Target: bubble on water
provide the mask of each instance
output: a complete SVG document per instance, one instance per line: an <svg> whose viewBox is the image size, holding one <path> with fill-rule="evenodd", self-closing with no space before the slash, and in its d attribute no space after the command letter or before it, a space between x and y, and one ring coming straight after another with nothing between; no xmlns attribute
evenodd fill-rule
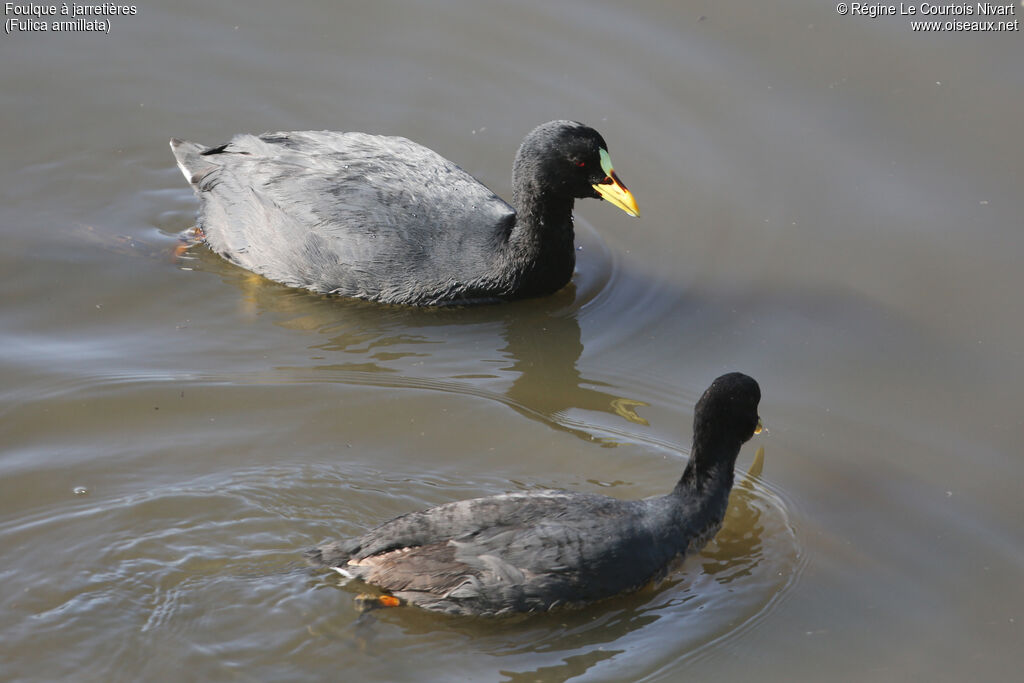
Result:
<svg viewBox="0 0 1024 683"><path fill-rule="evenodd" d="M73 494L77 496L83 496L88 495L89 491L86 486L77 486L73 488Z"/></svg>

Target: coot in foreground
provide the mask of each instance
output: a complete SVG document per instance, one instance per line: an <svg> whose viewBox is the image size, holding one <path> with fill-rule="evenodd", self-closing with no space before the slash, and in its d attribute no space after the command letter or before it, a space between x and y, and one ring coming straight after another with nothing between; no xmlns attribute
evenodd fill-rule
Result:
<svg viewBox="0 0 1024 683"><path fill-rule="evenodd" d="M717 378L696 404L692 455L676 487L667 495L637 500L621 500L590 493L551 491L513 493L450 503L395 518L354 539L326 543L305 553L313 565L336 569L339 573L374 585L387 592L373 607L410 603L431 610L455 614L495 615L544 611L563 606L577 606L635 590L663 577L686 556L699 551L719 530L727 508L735 461L742 444L761 429L757 410L761 392L756 381L738 372Z"/></svg>
<svg viewBox="0 0 1024 683"><path fill-rule="evenodd" d="M636 217L638 205L613 170L606 143L598 132L578 122L554 121L539 126L526 136L518 151L513 168L512 207L456 165L432 151L405 138L323 131L286 132L236 136L227 144L211 148L173 138L170 144L181 170L201 201L199 227L208 246L231 262L286 285L385 303L424 305L484 302L547 295L563 287L572 277L575 261L572 211L575 198L603 198Z"/></svg>

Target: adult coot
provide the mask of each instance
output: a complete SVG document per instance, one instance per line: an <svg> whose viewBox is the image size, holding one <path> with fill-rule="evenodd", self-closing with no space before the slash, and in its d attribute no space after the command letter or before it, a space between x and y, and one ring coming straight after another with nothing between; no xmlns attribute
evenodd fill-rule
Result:
<svg viewBox="0 0 1024 683"><path fill-rule="evenodd" d="M554 121L535 128L520 145L513 168L513 207L506 203L459 167L432 151L404 138L323 131L288 132L236 136L227 144L210 148L172 138L171 146L179 166L201 201L200 227L208 246L231 262L287 285L386 303L432 305L523 298L554 293L570 280L575 262L572 210L575 198L604 198L633 216L638 216L637 202L615 175L605 141L597 131L574 121Z"/></svg>
<svg viewBox="0 0 1024 683"><path fill-rule="evenodd" d="M696 404L692 454L680 480L669 494L640 500L620 500L595 494L555 491L515 493L455 502L400 516L355 539L326 543L305 553L313 565L333 568L345 576L359 578L388 592L378 603L385 606L410 603L432 610L456 614L498 615L516 612L546 611L559 606L576 606L638 589L662 577L687 555L699 551L718 531L726 511L736 457L742 444L761 428L757 410L761 392L756 381L738 372L717 378Z"/></svg>

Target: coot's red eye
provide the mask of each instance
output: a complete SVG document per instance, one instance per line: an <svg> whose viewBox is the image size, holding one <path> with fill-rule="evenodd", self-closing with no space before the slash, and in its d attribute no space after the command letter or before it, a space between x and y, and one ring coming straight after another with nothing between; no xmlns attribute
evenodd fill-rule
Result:
<svg viewBox="0 0 1024 683"><path fill-rule="evenodd" d="M575 164L579 167L585 167L585 162L583 161L579 161Z"/></svg>

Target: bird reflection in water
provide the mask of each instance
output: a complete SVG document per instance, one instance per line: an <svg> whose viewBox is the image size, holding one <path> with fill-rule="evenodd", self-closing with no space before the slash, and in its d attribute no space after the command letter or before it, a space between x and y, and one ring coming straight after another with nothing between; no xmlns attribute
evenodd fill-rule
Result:
<svg viewBox="0 0 1024 683"><path fill-rule="evenodd" d="M271 312L280 327L319 334L319 339L309 347L316 364L307 366L280 366L274 369L287 381L339 382L344 384L403 387L483 397L503 403L528 418L602 446L614 447L621 441L604 425L599 434L592 425L569 415L574 411L604 413L632 424L647 425L647 420L637 411L648 403L618 394L610 383L584 377L577 366L583 351L576 289L573 283L547 298L489 306L426 308L382 305L288 288L224 262L206 248L189 249L181 258L198 269L215 272L243 293L240 302L242 315L255 321Z"/></svg>

